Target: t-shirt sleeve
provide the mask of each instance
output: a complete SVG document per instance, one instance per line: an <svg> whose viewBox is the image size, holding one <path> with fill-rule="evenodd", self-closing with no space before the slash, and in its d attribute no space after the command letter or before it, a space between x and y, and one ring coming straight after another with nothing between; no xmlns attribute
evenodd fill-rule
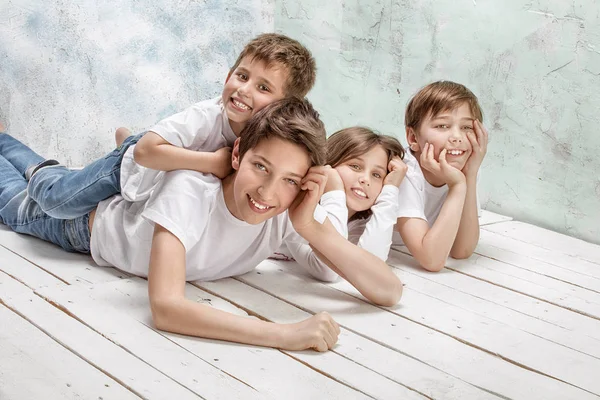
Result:
<svg viewBox="0 0 600 400"><path fill-rule="evenodd" d="M392 242L392 236L398 213L398 198L399 188L393 185L385 185L382 190L375 203L371 208L372 214L368 221L364 225L364 230L359 239L357 245L385 261L387 260Z"/></svg>
<svg viewBox="0 0 600 400"><path fill-rule="evenodd" d="M188 251L199 241L208 222L210 211L214 202L215 194L218 190L218 183L211 182L214 178L194 171L177 171L167 172L157 188L153 192L141 216L152 223L159 224L177 237Z"/></svg>
<svg viewBox="0 0 600 400"><path fill-rule="evenodd" d="M415 175L411 176L407 175L400 185L398 193L398 200L397 217L400 218L404 217L411 218L419 218L427 221L425 214L424 187L424 182L420 181L419 176Z"/></svg>
<svg viewBox="0 0 600 400"><path fill-rule="evenodd" d="M212 132L215 121L211 114L204 105L204 103L197 103L184 110L162 120L149 130L155 132L171 144L178 147L189 148L194 144L195 147L200 146Z"/></svg>
<svg viewBox="0 0 600 400"><path fill-rule="evenodd" d="M291 255L301 267L316 279L327 282L332 282L337 281L339 277L337 273L330 269L327 264L320 260L306 240L303 238L294 230L290 221L288 224L287 232L284 241Z"/></svg>
<svg viewBox="0 0 600 400"><path fill-rule="evenodd" d="M327 217L334 227L344 238L348 238L348 211L346 203L346 196L344 190L335 190L323 194L320 200L320 206L327 212Z"/></svg>

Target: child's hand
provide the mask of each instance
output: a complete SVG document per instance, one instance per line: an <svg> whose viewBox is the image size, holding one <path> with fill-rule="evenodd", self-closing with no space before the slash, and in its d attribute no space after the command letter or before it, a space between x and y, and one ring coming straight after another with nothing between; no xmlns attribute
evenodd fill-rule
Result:
<svg viewBox="0 0 600 400"><path fill-rule="evenodd" d="M233 172L233 168L231 162L232 155L232 151L231 147L225 147L218 150L213 153L213 157L212 168L210 172L217 177L221 179L226 177Z"/></svg>
<svg viewBox="0 0 600 400"><path fill-rule="evenodd" d="M302 236L301 232L315 222L314 217L314 211L324 191L327 181L327 176L330 166L316 166L311 168L301 182L301 191L292 204L289 209L289 216L295 230Z"/></svg>
<svg viewBox="0 0 600 400"><path fill-rule="evenodd" d="M394 156L390 161L387 168L389 172L384 180L384 185L390 184L399 187L407 172L408 167L402 160L399 156Z"/></svg>
<svg viewBox="0 0 600 400"><path fill-rule="evenodd" d="M282 325L283 330L280 348L286 350L298 350L313 349L320 352L326 351L334 346L337 341L340 330L339 326L328 313L322 312L298 323Z"/></svg>
<svg viewBox="0 0 600 400"><path fill-rule="evenodd" d="M338 172L335 168L327 168L327 182L325 188L325 192L329 192L335 190L344 190L344 184Z"/></svg>
<svg viewBox="0 0 600 400"><path fill-rule="evenodd" d="M470 131L466 134L472 146L472 152L463 169L464 174L468 177L475 178L487 151L488 137L488 132L480 121L476 120L473 122L474 132Z"/></svg>
<svg viewBox="0 0 600 400"><path fill-rule="evenodd" d="M426 143L420 157L420 161L421 167L432 173L432 174L446 183L450 187L466 181L465 176L462 171L450 165L446 160L447 149L443 149L439 155L439 161L436 161L434 157L434 147L431 143Z"/></svg>

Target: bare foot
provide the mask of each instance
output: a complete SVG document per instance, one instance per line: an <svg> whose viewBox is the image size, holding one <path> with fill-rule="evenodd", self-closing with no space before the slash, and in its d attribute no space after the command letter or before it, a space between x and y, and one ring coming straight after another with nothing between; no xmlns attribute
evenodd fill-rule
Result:
<svg viewBox="0 0 600 400"><path fill-rule="evenodd" d="M131 135L131 131L125 127L120 127L116 130L115 135L115 139L117 147L121 146L125 139Z"/></svg>

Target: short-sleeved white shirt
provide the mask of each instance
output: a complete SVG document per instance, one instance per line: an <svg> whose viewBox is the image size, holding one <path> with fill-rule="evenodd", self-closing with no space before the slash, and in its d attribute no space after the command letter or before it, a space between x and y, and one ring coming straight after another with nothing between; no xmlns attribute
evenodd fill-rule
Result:
<svg viewBox="0 0 600 400"><path fill-rule="evenodd" d="M232 146L237 137L231 128L220 97L194 104L183 111L161 121L149 130L154 132L170 143L175 146L197 151L212 152L224 147ZM139 201L147 199L165 172L143 167L135 162L133 154L135 146L131 146L124 155L121 165L121 194L127 201Z"/></svg>
<svg viewBox="0 0 600 400"><path fill-rule="evenodd" d="M306 242L294 229L286 211L260 224L251 225L234 217L226 207L221 181L212 175L186 170L166 172L147 202L128 202L121 196L115 196L100 203L97 210L91 240L91 251L94 261L100 266L114 266L124 271L146 278L148 274L151 246L155 223L160 224L180 240L186 250L186 280L213 280L245 273L253 269L284 243ZM302 266L318 279L329 280L336 275L314 255Z"/></svg>

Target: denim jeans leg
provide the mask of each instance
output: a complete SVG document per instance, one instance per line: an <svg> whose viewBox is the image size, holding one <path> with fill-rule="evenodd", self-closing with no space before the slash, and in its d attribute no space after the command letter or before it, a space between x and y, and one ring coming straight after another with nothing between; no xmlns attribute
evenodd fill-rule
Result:
<svg viewBox="0 0 600 400"><path fill-rule="evenodd" d="M16 232L31 235L58 245L68 251L80 251L87 252L85 248L78 249L73 246L65 228L67 221L52 218L45 214L41 209L27 194L27 182L19 171L4 157L0 156L0 191L0 221L8 226ZM82 223L76 223L79 227Z"/></svg>
<svg viewBox="0 0 600 400"><path fill-rule="evenodd" d="M120 174L121 162L124 154L130 146L136 143L142 135L140 134L126 139L123 144L101 159L97 160L80 170L70 170L64 167L48 167L40 169L31 179L29 183L28 192L32 199L37 202L46 213L54 218L67 219L77 218L88 213L96 207L99 202L120 193Z"/></svg>
<svg viewBox="0 0 600 400"><path fill-rule="evenodd" d="M6 133L0 133L0 156L4 157L20 174L24 176L25 170L32 165L36 165L45 160L45 159L36 153L27 146Z"/></svg>

